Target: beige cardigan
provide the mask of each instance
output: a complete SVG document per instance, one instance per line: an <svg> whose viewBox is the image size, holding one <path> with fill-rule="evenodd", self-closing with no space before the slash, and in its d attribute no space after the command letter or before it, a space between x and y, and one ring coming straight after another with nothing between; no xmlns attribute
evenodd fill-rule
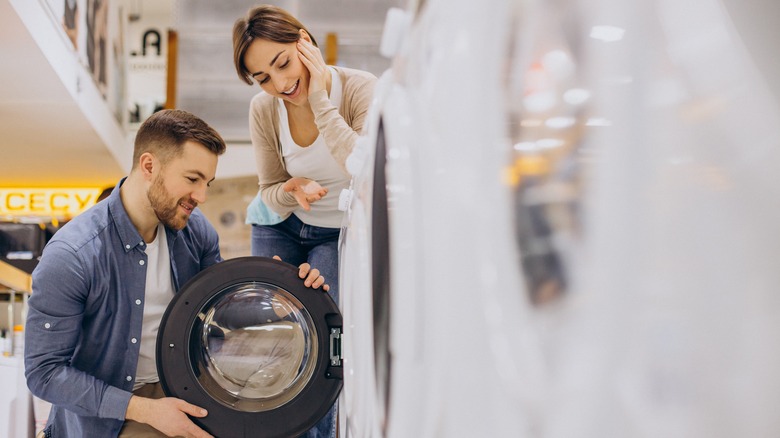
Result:
<svg viewBox="0 0 780 438"><path fill-rule="evenodd" d="M326 89L309 96L309 101L314 114L317 127L332 155L341 166L345 168L345 162L352 150L363 128L377 78L368 72L340 67L333 67L339 75L342 85L342 98L339 110L331 104ZM255 153L260 188L263 202L285 219L299 206L292 194L284 192L281 185L292 177L286 171L279 134L279 120L275 97L262 92L253 97L251 102L249 119L251 139Z"/></svg>

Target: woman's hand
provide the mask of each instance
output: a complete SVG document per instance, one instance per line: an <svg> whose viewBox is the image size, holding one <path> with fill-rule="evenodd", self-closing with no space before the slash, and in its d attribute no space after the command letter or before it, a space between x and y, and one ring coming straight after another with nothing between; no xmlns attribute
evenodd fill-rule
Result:
<svg viewBox="0 0 780 438"><path fill-rule="evenodd" d="M310 211L310 204L322 199L327 193L328 189L321 186L315 181L301 177L293 177L284 183L282 188L285 192L292 193L299 205L306 211Z"/></svg>
<svg viewBox="0 0 780 438"><path fill-rule="evenodd" d="M324 277L320 275L320 271L318 269L312 268L309 263L302 263L299 267L299 273L298 271L299 278L304 279L304 286L316 289L321 287L324 292L329 291L329 285L325 283ZM283 261L278 255L274 255L272 259Z"/></svg>
<svg viewBox="0 0 780 438"><path fill-rule="evenodd" d="M300 37L297 44L299 58L308 69L310 73L310 77L308 87L308 96L316 92L325 89L327 85L327 74L329 74L326 64L319 49L310 42Z"/></svg>

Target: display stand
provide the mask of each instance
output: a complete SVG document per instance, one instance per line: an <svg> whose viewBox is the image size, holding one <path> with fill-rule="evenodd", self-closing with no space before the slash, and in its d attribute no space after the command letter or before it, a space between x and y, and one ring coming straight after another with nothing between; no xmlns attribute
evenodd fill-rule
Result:
<svg viewBox="0 0 780 438"><path fill-rule="evenodd" d="M35 431L32 404L32 397L26 386L22 350L24 345L19 345L20 340L13 336L13 329L15 325L24 324L27 306L27 300L31 292L31 275L5 262L0 259L0 297L7 302L8 316L8 335L12 338L10 351L0 357L0 387L5 388L0 393L0 436L5 436L11 438L32 438ZM21 318L17 318L15 307L21 298Z"/></svg>

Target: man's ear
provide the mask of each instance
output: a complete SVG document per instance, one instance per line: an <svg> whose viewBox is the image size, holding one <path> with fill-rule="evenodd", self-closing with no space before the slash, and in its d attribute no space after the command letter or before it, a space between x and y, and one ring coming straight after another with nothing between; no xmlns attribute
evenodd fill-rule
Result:
<svg viewBox="0 0 780 438"><path fill-rule="evenodd" d="M149 152L144 152L139 158L139 167L144 178L145 179L151 179L152 176L157 165L157 161L154 156L154 155Z"/></svg>

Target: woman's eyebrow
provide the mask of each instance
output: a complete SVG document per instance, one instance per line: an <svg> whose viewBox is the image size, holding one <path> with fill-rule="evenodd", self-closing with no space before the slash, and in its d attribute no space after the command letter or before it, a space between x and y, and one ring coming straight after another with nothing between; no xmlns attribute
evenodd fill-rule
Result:
<svg viewBox="0 0 780 438"><path fill-rule="evenodd" d="M278 58L284 51L280 51L280 52L276 54L269 64L269 66L273 66L276 61ZM259 71L251 74L252 78L265 73L263 71Z"/></svg>

